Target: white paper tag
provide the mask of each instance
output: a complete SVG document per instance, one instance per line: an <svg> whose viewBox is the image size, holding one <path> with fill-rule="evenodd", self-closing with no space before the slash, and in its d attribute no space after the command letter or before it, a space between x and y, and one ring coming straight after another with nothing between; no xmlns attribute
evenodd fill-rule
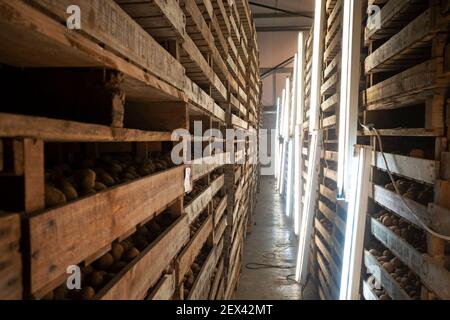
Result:
<svg viewBox="0 0 450 320"><path fill-rule="evenodd" d="M187 193L191 192L192 188L191 177L191 168L186 168L185 170L185 174L184 187L185 193Z"/></svg>

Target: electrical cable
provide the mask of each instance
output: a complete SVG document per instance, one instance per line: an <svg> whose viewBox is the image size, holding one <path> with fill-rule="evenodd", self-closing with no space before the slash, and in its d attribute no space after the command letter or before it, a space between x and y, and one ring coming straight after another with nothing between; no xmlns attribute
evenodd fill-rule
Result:
<svg viewBox="0 0 450 320"><path fill-rule="evenodd" d="M386 170L391 181L394 187L395 191L400 198L403 204L408 210L424 230L425 230L432 235L443 240L450 241L450 236L443 235L433 230L426 225L416 214L409 206L400 192L390 170L387 160L385 156L383 148L382 141L377 129L372 125L366 125L360 124L363 128L369 131L373 131L377 139L380 149L381 154L385 164Z"/></svg>

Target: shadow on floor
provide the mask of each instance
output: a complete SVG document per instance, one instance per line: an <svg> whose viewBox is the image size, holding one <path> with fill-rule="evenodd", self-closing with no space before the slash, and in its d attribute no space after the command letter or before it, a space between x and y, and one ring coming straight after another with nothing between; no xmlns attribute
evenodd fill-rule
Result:
<svg viewBox="0 0 450 320"><path fill-rule="evenodd" d="M244 244L244 253L243 268L235 298L239 300L313 300L318 298L311 285L307 284L302 294L300 285L293 281L295 277L295 271L297 239L290 221L284 214L284 200L276 193L274 177L262 176L260 190L255 215L255 224L252 232L247 238ZM283 269L276 268L250 269L246 267L261 267L247 264L258 263L282 266Z"/></svg>

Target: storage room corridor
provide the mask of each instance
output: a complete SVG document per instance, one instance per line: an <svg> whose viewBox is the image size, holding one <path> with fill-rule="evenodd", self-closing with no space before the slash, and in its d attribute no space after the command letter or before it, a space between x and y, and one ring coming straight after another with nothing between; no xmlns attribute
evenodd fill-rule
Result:
<svg viewBox="0 0 450 320"><path fill-rule="evenodd" d="M260 193L258 194L255 212L255 223L251 232L244 243L244 253L242 271L238 285L238 289L235 298L239 300L306 300L317 299L316 293L308 283L302 293L301 286L294 281L297 240L290 222L284 213L284 202L281 196L276 192L276 180L271 176L261 176Z"/></svg>

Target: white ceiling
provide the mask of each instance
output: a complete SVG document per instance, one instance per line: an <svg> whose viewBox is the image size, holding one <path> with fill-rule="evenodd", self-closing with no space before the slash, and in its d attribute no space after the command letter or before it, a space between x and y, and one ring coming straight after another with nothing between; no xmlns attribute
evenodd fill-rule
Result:
<svg viewBox="0 0 450 320"><path fill-rule="evenodd" d="M269 9L254 5L250 5L252 12L255 16L255 23L257 28L264 27L276 27L299 26L311 26L313 19L302 17L286 17L286 13ZM292 12L313 16L314 6L314 0L251 0L248 2L253 2L264 5L278 8ZM277 17L264 18L258 17L260 14L271 15L269 14L277 15Z"/></svg>

